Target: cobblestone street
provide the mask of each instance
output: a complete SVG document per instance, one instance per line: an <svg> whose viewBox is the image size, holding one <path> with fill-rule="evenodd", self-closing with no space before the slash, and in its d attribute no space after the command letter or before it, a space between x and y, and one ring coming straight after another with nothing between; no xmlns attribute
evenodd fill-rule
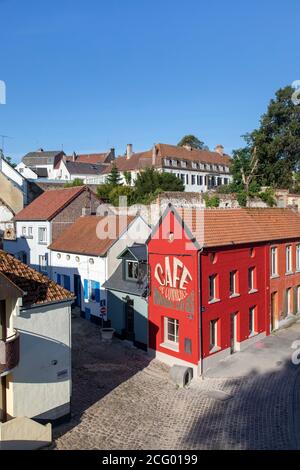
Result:
<svg viewBox="0 0 300 470"><path fill-rule="evenodd" d="M292 352L291 345L295 339L300 339L300 323L269 337L250 353L235 355L241 363L234 371L241 370L241 375L231 373L230 358L224 366L224 377L222 366L216 373L184 390L178 389L170 382L167 367L156 361L149 362L147 354L117 340L110 344L100 343L99 327L79 318L73 320L73 378L72 421L54 429L55 449L112 449L298 449L298 431L300 395L297 376L300 368L293 365L290 358ZM248 355L253 353L253 368L243 368L243 360L247 365ZM282 351L282 361L272 354L272 348ZM263 369L255 369L260 364L265 364ZM281 350L275 343L281 344Z"/></svg>

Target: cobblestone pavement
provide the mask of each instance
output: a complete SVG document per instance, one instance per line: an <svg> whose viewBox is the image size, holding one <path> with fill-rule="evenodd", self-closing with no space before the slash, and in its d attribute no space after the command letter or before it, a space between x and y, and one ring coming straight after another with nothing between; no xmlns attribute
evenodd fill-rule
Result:
<svg viewBox="0 0 300 470"><path fill-rule="evenodd" d="M110 344L100 343L99 327L77 317L73 322L73 390L71 422L54 429L55 449L102 449L106 450L123 449L253 449L298 449L298 419L300 399L299 390L300 381L298 377L300 368L293 365L289 359L283 363L279 361L274 368L263 373L253 370L245 376L232 378L212 377L195 383L187 389L177 389L169 380L167 367L157 361L150 362L146 354L121 341L115 340ZM294 334L289 333L290 339L300 338L300 324L294 330Z"/></svg>

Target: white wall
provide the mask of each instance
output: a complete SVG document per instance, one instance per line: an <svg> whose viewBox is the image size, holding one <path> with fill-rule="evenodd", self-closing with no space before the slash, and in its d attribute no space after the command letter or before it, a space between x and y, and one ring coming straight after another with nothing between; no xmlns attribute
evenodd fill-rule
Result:
<svg viewBox="0 0 300 470"><path fill-rule="evenodd" d="M17 316L12 317L13 327L18 329L20 333L20 361L18 367L14 369L10 377L8 393L8 413L13 416L39 417L43 419L55 419L68 413L71 393L71 309L69 303L62 303L53 305L41 306L37 308L23 311Z"/></svg>
<svg viewBox="0 0 300 470"><path fill-rule="evenodd" d="M38 177L36 173L34 172L22 162L16 166L16 170L24 176L25 178L30 179L38 179Z"/></svg>
<svg viewBox="0 0 300 470"><path fill-rule="evenodd" d="M0 204L0 231L4 231L6 227L6 222L7 222L11 221L14 216L13 212L4 205L1 205L1 202Z"/></svg>
<svg viewBox="0 0 300 470"><path fill-rule="evenodd" d="M17 241L12 241L4 240L3 245L5 251L14 255L14 256L21 252L25 252L27 255L27 264L36 269L39 270L39 255L48 255L48 265L50 266L51 261L50 258L50 251L47 247L51 244L51 223L46 221L36 222L38 221L32 222L33 221L28 222L16 221L16 231ZM38 231L39 227L45 227L47 230L47 242L44 244L40 244L38 241ZM22 227L26 227L26 233L28 234L29 227L32 227L33 231L33 238L27 238L29 237L23 238L22 235ZM47 270L48 275L50 275L50 269Z"/></svg>
<svg viewBox="0 0 300 470"><path fill-rule="evenodd" d="M74 275L76 274L81 277L81 310L84 312L86 308L90 309L90 314L99 317L100 315L100 307L97 302L84 299L84 280L100 282L100 301L104 301L106 307L107 303L106 290L101 288L107 278L106 269L106 258L81 255L82 254L63 253L55 251L51 251L51 260L52 264L51 271L51 276L54 281L57 282L57 274L70 276L70 290L75 293L74 282ZM92 265L89 260L94 260ZM69 254L70 260L66 259ZM75 260L78 256L79 261Z"/></svg>

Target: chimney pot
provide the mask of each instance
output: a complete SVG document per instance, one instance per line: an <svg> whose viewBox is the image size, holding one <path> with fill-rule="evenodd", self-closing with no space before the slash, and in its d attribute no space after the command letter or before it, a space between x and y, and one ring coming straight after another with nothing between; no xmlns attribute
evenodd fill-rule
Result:
<svg viewBox="0 0 300 470"><path fill-rule="evenodd" d="M155 166L156 164L157 148L155 143L152 150L152 166Z"/></svg>
<svg viewBox="0 0 300 470"><path fill-rule="evenodd" d="M219 155L224 156L224 149L223 145L219 144L215 147L215 152L221 154Z"/></svg>
<svg viewBox="0 0 300 470"><path fill-rule="evenodd" d="M132 144L127 144L127 159L130 159L133 153L133 148Z"/></svg>

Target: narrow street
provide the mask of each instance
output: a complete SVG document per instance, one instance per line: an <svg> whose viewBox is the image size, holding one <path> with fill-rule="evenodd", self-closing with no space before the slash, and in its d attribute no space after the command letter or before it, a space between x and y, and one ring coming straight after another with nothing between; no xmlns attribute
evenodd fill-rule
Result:
<svg viewBox="0 0 300 470"><path fill-rule="evenodd" d="M106 449L296 449L300 448L300 386L300 367L293 364L291 360L293 342L300 338L300 322L261 341L244 352L236 354L224 361L203 380L193 384L186 390L177 389L170 381L167 367L156 361L150 362L146 354L117 339L110 344L101 343L99 327L79 318L73 320L73 389L71 422L54 429L55 449Z"/></svg>

